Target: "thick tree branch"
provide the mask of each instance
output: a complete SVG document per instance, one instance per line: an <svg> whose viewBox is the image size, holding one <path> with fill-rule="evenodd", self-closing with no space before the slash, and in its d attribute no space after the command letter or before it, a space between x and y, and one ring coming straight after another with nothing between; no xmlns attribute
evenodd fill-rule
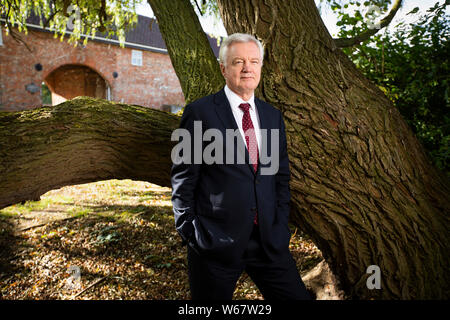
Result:
<svg viewBox="0 0 450 320"><path fill-rule="evenodd" d="M162 111L137 106L115 103L100 99L83 97L70 100L53 107L45 107L19 112L0 114L0 208L27 200L36 200L47 191L64 186L115 178L120 179L132 179L152 182L164 186L170 186L171 150L173 144L170 140L172 131L178 126L179 117Z"/></svg>
<svg viewBox="0 0 450 320"><path fill-rule="evenodd" d="M368 39L375 34L384 27L388 26L400 8L403 0L396 0L391 10L387 16L380 21L380 28L367 29L356 36L351 38L340 38L334 39L336 46L341 48L348 47L358 44Z"/></svg>

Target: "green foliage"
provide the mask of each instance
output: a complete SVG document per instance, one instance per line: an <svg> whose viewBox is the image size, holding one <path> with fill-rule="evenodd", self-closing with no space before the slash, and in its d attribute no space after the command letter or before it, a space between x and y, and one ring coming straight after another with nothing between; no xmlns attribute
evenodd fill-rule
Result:
<svg viewBox="0 0 450 320"><path fill-rule="evenodd" d="M191 0L191 4L192 4L194 8L200 9L199 13L202 15L205 15L214 17L217 21L220 20L220 14L217 2L216 0Z"/></svg>
<svg viewBox="0 0 450 320"><path fill-rule="evenodd" d="M341 38L353 37L363 32L368 30L375 21L379 21L381 17L385 16L389 8L392 1L390 0L376 0L364 1L364 2L356 0L319 0L318 5L319 11L323 5L328 5L337 15L338 19L337 26L341 27L337 36Z"/></svg>
<svg viewBox="0 0 450 320"><path fill-rule="evenodd" d="M81 0L74 1L66 0L0 0L0 15L6 18L6 29L8 33L11 32L11 27L16 26L20 32L27 33L26 20L32 13L40 17L40 25L48 27L54 32L55 38L59 36L62 42L68 28L70 32L69 43L73 43L77 45L79 39L85 35L83 43L86 44L88 40L88 36L94 37L96 32L106 33L105 37L117 36L122 47L125 41L125 32L137 22L136 5L143 0L109 0L111 1Z"/></svg>
<svg viewBox="0 0 450 320"><path fill-rule="evenodd" d="M344 51L367 77L380 87L399 110L428 152L434 164L450 176L450 158L449 147L450 143L449 90L449 69L448 58L450 54L449 33L449 17L445 13L446 4L441 5L437 3L413 23L408 24L402 23L396 26L394 31L379 33L357 46L343 49ZM349 37L358 34L358 28L348 28L353 21L343 15L344 20L339 35L341 37ZM415 8L407 14L416 14L419 9Z"/></svg>
<svg viewBox="0 0 450 320"><path fill-rule="evenodd" d="M98 234L94 243L98 245L99 245L118 242L121 240L121 236L119 232L115 231L117 228L117 226L107 226L98 232Z"/></svg>
<svg viewBox="0 0 450 320"><path fill-rule="evenodd" d="M51 105L52 103L52 99L51 92L47 85L44 83L42 83L41 88L41 96L43 105Z"/></svg>

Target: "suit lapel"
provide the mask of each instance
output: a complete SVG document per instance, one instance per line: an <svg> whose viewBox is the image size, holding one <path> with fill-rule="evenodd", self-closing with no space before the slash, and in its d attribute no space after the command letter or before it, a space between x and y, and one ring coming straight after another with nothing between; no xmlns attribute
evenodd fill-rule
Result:
<svg viewBox="0 0 450 320"><path fill-rule="evenodd" d="M235 131L239 129L231 109L230 105L223 89L215 94L214 100L215 104L215 109L218 116L224 125L225 129L231 129ZM234 154L237 155L238 150L244 150L245 154L244 155L245 163L247 163L250 171L255 175L253 167L250 163L249 158L249 154L241 136L239 134L239 139L237 139L237 143L241 145L239 149L235 143L234 145ZM226 141L224 139L224 144ZM226 131L225 136L226 138Z"/></svg>
<svg viewBox="0 0 450 320"><path fill-rule="evenodd" d="M255 97L255 103L257 110L259 120L259 124L261 132L261 142L259 150L259 160L261 160L261 154L265 155L269 155L271 151L271 142L270 123L269 112L267 112L265 105L261 101ZM268 166L266 165L261 165L261 161L259 161L257 173L259 176L260 172L261 166Z"/></svg>
<svg viewBox="0 0 450 320"><path fill-rule="evenodd" d="M236 122L229 103L227 98L226 97L224 90L222 88L222 90L215 94L214 101L216 104L215 109L225 128L234 130L238 129L238 126Z"/></svg>

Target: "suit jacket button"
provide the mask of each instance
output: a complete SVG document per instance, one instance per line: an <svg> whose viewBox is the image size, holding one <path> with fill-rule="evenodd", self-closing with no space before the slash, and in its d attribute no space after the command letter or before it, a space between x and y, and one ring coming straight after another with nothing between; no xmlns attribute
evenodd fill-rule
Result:
<svg viewBox="0 0 450 320"><path fill-rule="evenodd" d="M255 181L256 184L259 184L259 180L257 178Z"/></svg>
<svg viewBox="0 0 450 320"><path fill-rule="evenodd" d="M251 210L252 211L254 212L258 209L256 207L252 207Z"/></svg>

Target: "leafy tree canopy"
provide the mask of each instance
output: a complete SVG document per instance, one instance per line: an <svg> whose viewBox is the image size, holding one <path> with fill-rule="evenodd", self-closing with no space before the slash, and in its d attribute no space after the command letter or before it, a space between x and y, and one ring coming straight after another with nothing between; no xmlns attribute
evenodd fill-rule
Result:
<svg viewBox="0 0 450 320"><path fill-rule="evenodd" d="M125 40L125 32L137 22L136 5L142 1L136 0L128 0L124 1L120 0L103 0L99 1L93 0L79 0L75 1L67 0L57 0L53 1L45 0L0 0L0 16L5 19L6 30L16 39L21 38L12 31L12 26L16 25L19 31L27 34L26 19L33 13L40 17L40 26L47 27L54 31L56 38L59 34L62 42L67 29L71 31L70 36L68 41L76 45L78 40L84 35L93 36L98 32L108 32L107 37L116 35L123 47ZM88 42L88 37L84 37L84 44Z"/></svg>

